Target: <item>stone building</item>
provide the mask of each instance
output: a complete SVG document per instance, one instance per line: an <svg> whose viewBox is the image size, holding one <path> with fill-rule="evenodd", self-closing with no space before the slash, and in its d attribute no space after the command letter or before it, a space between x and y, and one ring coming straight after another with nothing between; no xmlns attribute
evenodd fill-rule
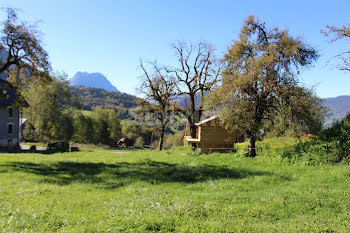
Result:
<svg viewBox="0 0 350 233"><path fill-rule="evenodd" d="M21 122L20 111L17 106L19 102L15 100L20 97L16 93L16 89L7 82L7 81L0 79L0 147L18 147L20 142L21 135L20 128ZM25 106L28 105L23 99L21 104Z"/></svg>

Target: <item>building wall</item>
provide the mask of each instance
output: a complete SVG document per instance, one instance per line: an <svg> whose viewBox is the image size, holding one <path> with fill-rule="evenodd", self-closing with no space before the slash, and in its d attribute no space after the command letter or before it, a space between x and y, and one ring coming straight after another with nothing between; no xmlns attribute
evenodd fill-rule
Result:
<svg viewBox="0 0 350 233"><path fill-rule="evenodd" d="M231 141L234 142L234 137L233 139L226 129L220 126L202 126L201 129L201 142L221 143L230 143Z"/></svg>
<svg viewBox="0 0 350 233"><path fill-rule="evenodd" d="M201 136L200 135L201 142L197 145L200 149L201 153L220 152L226 152L231 150L234 146L235 139L225 128L221 126L219 122L218 122L216 118L215 120L205 123L200 126L200 131L199 129Z"/></svg>
<svg viewBox="0 0 350 233"><path fill-rule="evenodd" d="M200 153L222 152L233 151L234 145L236 138L225 129L221 124L218 118L215 118L201 123L196 126L196 139L201 140L198 142L191 138L187 139L190 143L196 143L199 149L200 149Z"/></svg>
<svg viewBox="0 0 350 233"><path fill-rule="evenodd" d="M11 147L15 147L19 145L19 119L20 115L18 110L13 108L12 117L9 117L8 108L8 106L0 106L0 147L6 147L10 146ZM12 123L12 134L8 134L8 125Z"/></svg>

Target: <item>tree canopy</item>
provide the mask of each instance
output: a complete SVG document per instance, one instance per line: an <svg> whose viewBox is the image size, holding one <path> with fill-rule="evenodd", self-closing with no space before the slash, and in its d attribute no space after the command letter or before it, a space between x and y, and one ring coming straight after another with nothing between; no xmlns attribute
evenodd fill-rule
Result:
<svg viewBox="0 0 350 233"><path fill-rule="evenodd" d="M339 26L341 27L327 25L325 30L321 30L322 33L326 36L333 36L333 38L331 38L331 42L334 42L343 39L350 39L350 24L346 24L346 25ZM337 58L339 59L341 64L340 64L336 67L340 70L346 71L350 71L350 50L346 51L345 51L340 54L337 55L333 58Z"/></svg>
<svg viewBox="0 0 350 233"><path fill-rule="evenodd" d="M24 109L24 115L27 119L24 135L25 139L31 141L52 142L59 141L85 143L100 144L114 146L121 136L121 128L120 121L116 112L112 109L104 109L100 107L94 107L92 112L83 112L75 107L76 101L71 93L67 82L62 75L52 77L50 82L44 83L34 80L28 83L28 89L24 94L30 106Z"/></svg>
<svg viewBox="0 0 350 233"><path fill-rule="evenodd" d="M176 90L179 102L181 99L184 104L178 106L178 111L187 118L189 124L192 137L195 137L196 132L194 124L201 120L204 103L204 97L208 92L212 90L217 83L220 82L220 78L221 66L215 54L215 50L214 46L208 43L200 42L196 44L188 44L179 41L173 45L173 47L178 63L176 67L166 67L167 72L174 76Z"/></svg>
<svg viewBox="0 0 350 233"><path fill-rule="evenodd" d="M301 39L292 37L287 30L281 30L276 27L268 29L266 24L253 16L249 16L245 21L243 26L239 34L239 39L234 41L224 58L224 68L222 85L210 94L208 100L208 107L216 109L220 118L230 131L243 133L248 139L248 156L254 157L256 155L255 148L255 141L257 136L264 127L266 121L273 121L279 113L286 111L291 114L284 114L291 121L301 120L305 115L311 117L312 115L310 106L316 101L308 101L311 99L317 99L307 90L298 85L298 76L300 68L309 67L318 56L317 52L311 47L304 43ZM303 122L308 123L305 119Z"/></svg>
<svg viewBox="0 0 350 233"><path fill-rule="evenodd" d="M160 135L158 149L161 150L163 149L164 137L166 127L169 122L170 118L170 114L175 111L175 105L174 98L176 97L175 86L175 80L161 70L161 69L155 62L150 64L153 70L152 73L149 73L146 68L142 61L140 61L140 66L145 74L141 77L142 81L139 90L144 96L144 100L140 103L142 111L146 113L150 113L154 115L158 121L160 126Z"/></svg>
<svg viewBox="0 0 350 233"><path fill-rule="evenodd" d="M16 72L16 78L20 78L20 75L32 76L36 78L49 78L48 74L51 69L47 53L43 47L39 31L37 30L35 25L31 25L24 21L20 21L15 10L11 8L7 8L7 19L1 23L2 29L0 32L0 49L2 56L0 60L0 73L7 72Z"/></svg>
<svg viewBox="0 0 350 233"><path fill-rule="evenodd" d="M24 109L24 114L28 121L27 123L25 135L27 140L40 141L48 142L57 140L62 141L70 141L73 133L73 124L71 116L73 109L70 107L72 99L71 93L70 93L67 82L60 76L52 77L50 82L44 84L36 80L29 83L28 90L24 93L30 107Z"/></svg>

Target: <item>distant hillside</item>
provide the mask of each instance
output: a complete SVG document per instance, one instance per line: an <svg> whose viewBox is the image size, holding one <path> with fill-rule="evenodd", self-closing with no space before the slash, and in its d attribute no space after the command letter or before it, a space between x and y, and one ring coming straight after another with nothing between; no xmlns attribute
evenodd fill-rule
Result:
<svg viewBox="0 0 350 233"><path fill-rule="evenodd" d="M81 101L83 105L83 110L92 110L92 107L101 106L102 108L106 108L115 109L118 113L120 117L124 119L131 117L128 111L130 108L134 108L138 106L137 101L138 97L129 94L117 92L112 92L104 90L99 88L95 88L79 86L70 86L73 95L78 97ZM350 96L339 96L334 98L326 98L324 104L329 110L330 116L327 122L328 124L335 120L339 120L344 118L346 114L350 112ZM188 99L182 97L179 102L181 106L184 106ZM199 98L196 98L196 102L199 102Z"/></svg>
<svg viewBox="0 0 350 233"><path fill-rule="evenodd" d="M100 106L103 108L113 109L118 112L120 118L125 119L131 117L127 110L137 107L137 103L138 97L124 93L106 91L102 89L98 88L85 87L81 86L71 86L70 88L73 95L79 98L83 105L83 110L92 110L93 107Z"/></svg>
<svg viewBox="0 0 350 233"><path fill-rule="evenodd" d="M69 80L70 84L70 86L81 86L97 88L101 88L107 91L114 91L119 92L119 91L116 87L112 85L108 79L103 75L100 73L77 72L74 76L74 77Z"/></svg>
<svg viewBox="0 0 350 233"><path fill-rule="evenodd" d="M350 111L350 96L337 96L339 97L330 98L326 98L325 101L325 106L330 109L329 113L331 114L330 117L330 121L339 120L344 118Z"/></svg>

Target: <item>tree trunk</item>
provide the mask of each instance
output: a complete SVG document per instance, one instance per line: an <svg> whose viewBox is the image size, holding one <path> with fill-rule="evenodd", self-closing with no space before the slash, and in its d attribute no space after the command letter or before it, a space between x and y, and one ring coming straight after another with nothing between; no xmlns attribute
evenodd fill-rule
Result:
<svg viewBox="0 0 350 233"><path fill-rule="evenodd" d="M190 100L191 112L191 116L188 116L191 118L190 129L191 136L192 138L196 138L196 128L195 123L199 122L196 119L196 110L195 93L192 92L188 95L190 95ZM192 147L195 148L197 148L197 143L192 143Z"/></svg>
<svg viewBox="0 0 350 233"><path fill-rule="evenodd" d="M158 150L160 150L160 152L163 148L164 137L165 127L166 126L162 125L160 138L159 141Z"/></svg>
<svg viewBox="0 0 350 233"><path fill-rule="evenodd" d="M255 157L256 155L256 150L255 145L256 141L256 137L255 135L251 135L248 139L248 152L247 157Z"/></svg>
<svg viewBox="0 0 350 233"><path fill-rule="evenodd" d="M199 109L198 112L198 117L199 121L201 121L202 113L203 113L204 97L204 90L201 90L200 103Z"/></svg>
<svg viewBox="0 0 350 233"><path fill-rule="evenodd" d="M196 138L197 137L196 132L196 126L195 125L191 125L190 128L191 137L194 138ZM192 143L192 147L195 148L197 148L197 143Z"/></svg>

